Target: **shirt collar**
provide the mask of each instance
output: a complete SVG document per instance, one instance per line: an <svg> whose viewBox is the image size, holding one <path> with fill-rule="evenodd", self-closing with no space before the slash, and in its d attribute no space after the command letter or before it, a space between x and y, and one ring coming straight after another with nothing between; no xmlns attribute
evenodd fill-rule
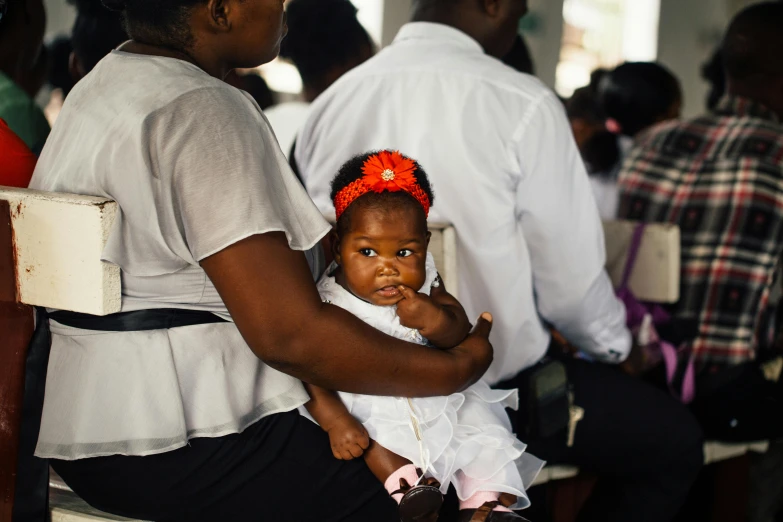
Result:
<svg viewBox="0 0 783 522"><path fill-rule="evenodd" d="M453 27L443 24L427 22L412 22L404 25L399 31L393 42L394 43L412 40L424 40L433 41L441 43L448 43L456 47L484 54L483 48L475 39L463 32Z"/></svg>
<svg viewBox="0 0 783 522"><path fill-rule="evenodd" d="M738 96L724 95L714 110L716 114L724 116L751 117L781 123L781 118L773 111L762 104L751 99Z"/></svg>

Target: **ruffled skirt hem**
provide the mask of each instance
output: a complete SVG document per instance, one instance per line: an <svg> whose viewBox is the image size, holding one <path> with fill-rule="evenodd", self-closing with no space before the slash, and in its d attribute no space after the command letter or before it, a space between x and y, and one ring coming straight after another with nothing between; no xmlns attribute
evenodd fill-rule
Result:
<svg viewBox="0 0 783 522"><path fill-rule="evenodd" d="M409 399L340 393L342 399L353 416L364 425L372 439L385 448L407 459L441 482L443 493L452 483L463 501L479 491L508 493L519 497L515 509L522 509L529 505L525 491L545 463L525 452L526 445L517 439L512 431L505 408L516 409L518 405L517 390L494 390L482 381L462 392L445 397Z"/></svg>

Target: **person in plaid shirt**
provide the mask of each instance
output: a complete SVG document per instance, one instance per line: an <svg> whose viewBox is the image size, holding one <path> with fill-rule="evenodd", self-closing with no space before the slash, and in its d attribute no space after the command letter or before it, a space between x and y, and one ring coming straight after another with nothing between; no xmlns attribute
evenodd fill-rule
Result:
<svg viewBox="0 0 783 522"><path fill-rule="evenodd" d="M723 54L728 80L728 91L711 113L694 119L660 125L638 138L620 173L620 217L632 220L678 224L682 231L681 298L671 310L676 322L695 326L688 340L699 374L694 410L708 436L731 440L768 438L783 436L781 386L765 379L758 361L767 334L763 327L776 270L783 250L783 62L779 58L783 50L783 4L769 2L751 6L735 17L723 41Z"/></svg>

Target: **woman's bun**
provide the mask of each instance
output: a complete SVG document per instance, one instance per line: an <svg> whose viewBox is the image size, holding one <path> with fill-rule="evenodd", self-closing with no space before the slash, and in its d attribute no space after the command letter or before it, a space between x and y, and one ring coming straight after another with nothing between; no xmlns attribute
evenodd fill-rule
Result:
<svg viewBox="0 0 783 522"><path fill-rule="evenodd" d="M101 1L105 7L113 11L121 12L125 10L127 6L127 0L101 0Z"/></svg>

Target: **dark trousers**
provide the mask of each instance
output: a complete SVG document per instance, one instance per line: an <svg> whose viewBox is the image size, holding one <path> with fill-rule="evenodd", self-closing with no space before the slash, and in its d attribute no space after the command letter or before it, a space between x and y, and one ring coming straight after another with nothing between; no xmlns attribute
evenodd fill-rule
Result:
<svg viewBox="0 0 783 522"><path fill-rule="evenodd" d="M74 461L51 461L54 469L77 494L94 507L117 515L159 522L190 521L235 521L304 522L309 521L398 522L396 504L360 458L346 462L334 459L326 434L317 426L294 411L264 418L241 433L217 438L192 439L189 445L177 450L146 457L118 456L92 458Z"/></svg>
<svg viewBox="0 0 783 522"><path fill-rule="evenodd" d="M575 404L585 409L584 419L577 423L573 448L566 446L566 432L541 440L527 440L525 433L528 416L526 407L528 380L535 367L497 386L501 388L519 387L521 408L512 418L520 438L529 444L528 451L551 464L572 464L599 477L593 493L580 513L578 522L667 522L673 520L683 503L703 464L703 438L699 425L688 410L665 393L640 380L627 376L614 367L572 359L564 359L570 384L573 388Z"/></svg>
<svg viewBox="0 0 783 522"><path fill-rule="evenodd" d="M217 438L192 438L187 446L173 451L145 457L117 456L91 458L74 461L51 460L52 467L77 494L94 507L117 515L159 522L339 522L399 522L397 506L361 458L343 462L334 458L327 435L317 426L294 411L265 417L241 433ZM451 490L444 507L443 522L456 520L457 496Z"/></svg>

